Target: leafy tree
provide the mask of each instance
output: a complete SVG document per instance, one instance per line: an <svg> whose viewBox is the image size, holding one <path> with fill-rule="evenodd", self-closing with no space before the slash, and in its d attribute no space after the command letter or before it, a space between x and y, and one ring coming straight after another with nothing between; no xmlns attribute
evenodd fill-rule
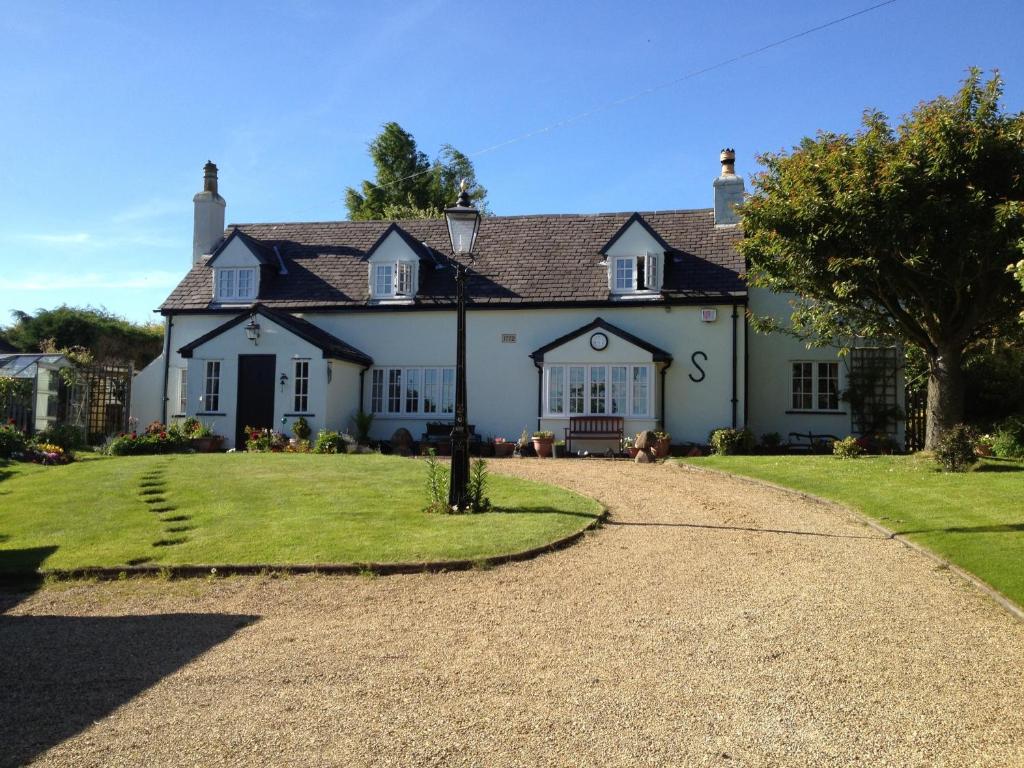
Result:
<svg viewBox="0 0 1024 768"><path fill-rule="evenodd" d="M1002 81L998 73L982 84L980 70L972 69L956 95L920 104L893 130L883 113L866 111L862 129L852 136L825 132L804 140L790 153L767 154L760 158L766 170L755 177L755 192L744 207L744 238L739 247L748 260L751 285L796 294L788 331L813 344L845 344L852 338L879 339L919 346L927 360L928 378L927 448L934 447L944 431L961 420L964 408L963 354L973 342L988 337L1024 304L1006 265L1019 259L1024 229L1024 116L1001 111Z"/></svg>
<svg viewBox="0 0 1024 768"><path fill-rule="evenodd" d="M478 184L472 162L463 154L450 145L443 145L435 161L431 163L427 155L418 149L414 137L394 121L384 124L381 133L369 144L369 152L376 169L376 181L363 180L360 192L350 186L346 191L346 206L350 220L371 220L409 218L441 218L445 207L452 205L458 197L460 180L464 178L468 179L470 197L482 211L486 211L486 189Z"/></svg>
<svg viewBox="0 0 1024 768"><path fill-rule="evenodd" d="M70 349L84 352L97 361L131 361L140 367L161 354L163 330L159 324L135 324L103 309L76 308L64 305L50 310L39 309L34 315L18 310L12 313L15 322L3 332L12 344L23 351L49 351Z"/></svg>

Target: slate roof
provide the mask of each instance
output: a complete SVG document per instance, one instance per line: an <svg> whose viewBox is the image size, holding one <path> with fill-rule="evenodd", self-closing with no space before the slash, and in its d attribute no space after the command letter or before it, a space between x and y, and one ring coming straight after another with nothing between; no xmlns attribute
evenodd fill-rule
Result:
<svg viewBox="0 0 1024 768"><path fill-rule="evenodd" d="M178 352L185 358L191 358L195 349L228 330L246 321L254 314L263 316L322 350L324 358L344 360L366 366L372 365L373 361L370 356L306 320L295 316L287 312L275 310L258 303L237 316L180 348Z"/></svg>
<svg viewBox="0 0 1024 768"><path fill-rule="evenodd" d="M470 301L476 305L524 306L622 303L611 298L601 251L635 213L487 217L481 223L468 284ZM260 286L260 304L279 309L358 309L370 306L366 255L393 223L386 221L341 221L337 222L230 225L227 236L235 229L272 251L275 245L283 258L288 274L263 273ZM746 296L743 262L734 246L742 235L738 227L715 227L713 209L641 213L644 221L672 248L664 266L663 302L729 300ZM442 266L450 249L444 220L408 220L396 222L413 241L427 243L415 307L450 306L456 296L452 270ZM211 301L211 270L207 263L195 265L160 308L163 313L218 309Z"/></svg>

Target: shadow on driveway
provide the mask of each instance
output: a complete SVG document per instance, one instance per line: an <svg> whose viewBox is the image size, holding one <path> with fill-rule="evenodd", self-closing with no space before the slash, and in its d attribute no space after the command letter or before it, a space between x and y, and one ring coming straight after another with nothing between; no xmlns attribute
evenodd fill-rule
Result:
<svg viewBox="0 0 1024 768"><path fill-rule="evenodd" d="M217 614L169 614L119 617L0 616L0 733L4 742L0 757L0 766L19 766L82 730L257 619L253 616Z"/></svg>

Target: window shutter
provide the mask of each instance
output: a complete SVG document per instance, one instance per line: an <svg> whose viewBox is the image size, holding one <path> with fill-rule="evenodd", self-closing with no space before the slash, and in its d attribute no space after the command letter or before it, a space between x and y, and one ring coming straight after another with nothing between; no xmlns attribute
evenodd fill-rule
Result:
<svg viewBox="0 0 1024 768"><path fill-rule="evenodd" d="M644 288L650 290L660 290L662 285L661 260L657 253L647 252L645 258L645 283Z"/></svg>

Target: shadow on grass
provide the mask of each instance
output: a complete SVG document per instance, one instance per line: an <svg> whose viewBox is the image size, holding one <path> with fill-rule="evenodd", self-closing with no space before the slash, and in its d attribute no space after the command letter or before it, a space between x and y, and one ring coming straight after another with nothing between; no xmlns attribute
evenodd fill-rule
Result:
<svg viewBox="0 0 1024 768"><path fill-rule="evenodd" d="M57 546L40 547L21 549L0 549L0 613L4 613L28 597L42 585L43 577L38 571L41 566L58 548ZM9 538L3 535L3 540Z"/></svg>
<svg viewBox="0 0 1024 768"><path fill-rule="evenodd" d="M1004 463L997 460L989 459L984 463L977 467L973 472L990 472L994 473L1007 472L1024 472L1024 465L1014 462L1007 461Z"/></svg>
<svg viewBox="0 0 1024 768"><path fill-rule="evenodd" d="M901 530L897 532L901 535L916 534L941 533L962 534L995 533L1017 533L1024 532L1024 522L1019 523L994 524L977 526L957 526L942 528L919 529L913 530Z"/></svg>
<svg viewBox="0 0 1024 768"><path fill-rule="evenodd" d="M532 507L513 507L495 506L492 511L496 513L511 514L552 514L566 516L580 517L592 520L596 520L600 518L600 513L592 513L562 510L546 506Z"/></svg>
<svg viewBox="0 0 1024 768"><path fill-rule="evenodd" d="M34 616L0 616L0 658L14 662L0 665L0 733L4 733L0 767L27 764L37 755L77 734L213 647L229 639L236 632L259 618L247 615L211 614L167 614L117 617Z"/></svg>

